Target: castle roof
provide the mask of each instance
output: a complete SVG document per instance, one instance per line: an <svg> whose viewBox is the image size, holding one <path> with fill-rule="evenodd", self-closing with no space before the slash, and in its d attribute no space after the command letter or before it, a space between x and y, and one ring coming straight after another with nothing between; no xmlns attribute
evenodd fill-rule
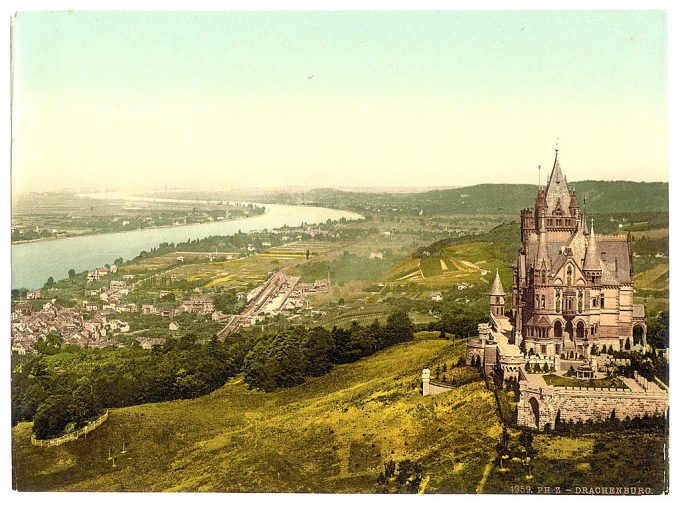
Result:
<svg viewBox="0 0 680 507"><path fill-rule="evenodd" d="M563 211L570 205L572 196L568 189L566 179L562 172L558 158L558 152L556 149L554 165L545 192L545 198L548 214L552 214L558 205L558 202Z"/></svg>
<svg viewBox="0 0 680 507"><path fill-rule="evenodd" d="M596 247L593 251L598 254L598 261L602 274L602 283L606 285L615 285L623 283L632 283L630 252L627 237L623 235L597 235L596 240ZM550 234L545 234L545 249L554 271L559 270L566 259L565 246L571 249L573 259L580 265L585 262L588 244L590 237L583 234L583 230L578 229L568 241L555 241L550 239ZM537 241L532 241L526 244L526 259L536 259L539 247L540 239Z"/></svg>
<svg viewBox="0 0 680 507"><path fill-rule="evenodd" d="M587 246L586 253L584 261L584 270L601 270L600 255L598 251L598 245L596 237L594 231L594 227L591 220L591 228Z"/></svg>
<svg viewBox="0 0 680 507"><path fill-rule="evenodd" d="M500 278L498 270L496 270L496 272L494 280L491 288L490 295L495 296L505 296L505 294Z"/></svg>

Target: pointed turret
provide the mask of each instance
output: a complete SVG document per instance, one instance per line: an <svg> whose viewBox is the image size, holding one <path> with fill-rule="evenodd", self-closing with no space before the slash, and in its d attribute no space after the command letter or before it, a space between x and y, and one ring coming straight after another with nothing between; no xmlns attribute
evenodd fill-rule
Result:
<svg viewBox="0 0 680 507"><path fill-rule="evenodd" d="M600 256L598 250L598 246L596 237L594 231L594 226L591 218L591 228L587 246L585 259L584 262L584 270L596 271L601 270Z"/></svg>
<svg viewBox="0 0 680 507"><path fill-rule="evenodd" d="M534 267L537 269L544 269L550 271L551 267L551 263L550 258L548 252L546 235L545 231L545 227L543 225L543 221L541 221L541 226L539 231L538 246Z"/></svg>
<svg viewBox="0 0 680 507"><path fill-rule="evenodd" d="M499 273L497 268L495 276L489 295L489 310L491 315L496 316L503 316L505 311L505 293L500 278Z"/></svg>
<svg viewBox="0 0 680 507"><path fill-rule="evenodd" d="M498 269L497 269L490 293L489 295L494 296L505 296L505 294L499 274Z"/></svg>
<svg viewBox="0 0 680 507"><path fill-rule="evenodd" d="M545 193L545 198L549 216L551 214L560 200L563 206L567 206L571 201L571 195L568 188L566 178L563 173L560 166L558 156L558 151L556 148L555 153L555 159L553 168L549 178Z"/></svg>

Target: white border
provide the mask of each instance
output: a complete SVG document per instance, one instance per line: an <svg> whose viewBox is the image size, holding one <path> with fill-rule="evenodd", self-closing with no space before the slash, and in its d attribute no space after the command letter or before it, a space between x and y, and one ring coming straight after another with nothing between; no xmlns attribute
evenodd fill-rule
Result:
<svg viewBox="0 0 680 507"><path fill-rule="evenodd" d="M15 11L58 10L233 10L665 10L668 14L668 47L669 105L669 165L671 232L671 258L678 252L674 228L678 208L673 199L677 194L672 170L678 168L677 148L671 141L678 139L677 94L679 87L677 53L680 25L676 18L680 11L671 0L619 0L525 1L471 0L395 0L391 1L369 0L286 0L279 2L264 0L221 2L207 0L179 1L126 0L112 1L72 0L68 2L37 0L9 0L3 9L5 15L0 30L2 37L2 64L7 73L0 86L4 96L2 133L4 184L0 184L0 211L6 226L0 227L0 268L2 288L0 292L0 329L5 330L5 350L9 350L10 262L10 220L9 155L10 151L9 48L9 18ZM666 497L611 497L583 498L568 496L563 497L490 495L480 497L439 495L420 496L332 495L300 495L202 494L198 497L187 494L128 494L124 495L84 493L63 494L43 493L17 493L10 490L11 458L9 410L2 410L6 414L5 431L0 439L1 480L0 493L4 505L98 505L141 504L145 502L161 502L167 506L182 505L194 501L214 505L273 503L288 505L343 505L347 503L401 505L407 503L448 505L453 502L495 504L508 502L524 505L566 504L594 501L601 505L637 505L641 503L667 503L679 496L680 482L671 480L671 494ZM0 367L3 388L0 392L0 407L9 408L9 356L2 351ZM677 477L676 468L680 466L675 438L671 438L671 478ZM679 277L673 269L671 273L671 292L675 294ZM671 434L678 435L676 420L671 417ZM671 337L677 327L673 316L671 324ZM670 404L677 407L673 389ZM673 362L672 371L673 379L677 368Z"/></svg>

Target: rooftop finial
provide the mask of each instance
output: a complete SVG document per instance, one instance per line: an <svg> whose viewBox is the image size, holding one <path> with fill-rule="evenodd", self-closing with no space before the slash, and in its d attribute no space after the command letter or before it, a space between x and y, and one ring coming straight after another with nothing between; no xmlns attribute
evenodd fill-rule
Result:
<svg viewBox="0 0 680 507"><path fill-rule="evenodd" d="M555 146L555 150L556 154L558 153L559 149L559 137L557 137L556 140Z"/></svg>
<svg viewBox="0 0 680 507"><path fill-rule="evenodd" d="M539 181L539 191L541 187L541 166L539 163L538 167Z"/></svg>

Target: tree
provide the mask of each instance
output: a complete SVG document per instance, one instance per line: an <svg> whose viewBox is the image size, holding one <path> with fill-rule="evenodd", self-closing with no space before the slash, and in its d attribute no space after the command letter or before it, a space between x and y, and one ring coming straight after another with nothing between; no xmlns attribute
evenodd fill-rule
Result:
<svg viewBox="0 0 680 507"><path fill-rule="evenodd" d="M532 432L526 429L523 429L519 437L519 443L524 447L525 451L525 458L529 456L531 451L533 450L533 439L534 437Z"/></svg>
<svg viewBox="0 0 680 507"><path fill-rule="evenodd" d="M306 251L306 260L308 261L310 256L310 252L308 248Z"/></svg>
<svg viewBox="0 0 680 507"><path fill-rule="evenodd" d="M69 421L68 412L63 408L69 406L70 401L69 396L63 394L51 396L41 403L36 412L34 419L33 431L38 439L45 439L57 437L62 433Z"/></svg>
<svg viewBox="0 0 680 507"><path fill-rule="evenodd" d="M388 345L405 342L413 339L413 324L407 313L404 311L396 311L388 316L386 327L386 337Z"/></svg>
<svg viewBox="0 0 680 507"><path fill-rule="evenodd" d="M322 327L315 327L308 332L303 347L303 351L306 358L307 366L306 374L313 376L319 376L324 374L331 370L333 363L332 359L335 353L335 344L332 334L326 329Z"/></svg>
<svg viewBox="0 0 680 507"><path fill-rule="evenodd" d="M72 268L68 270L68 276L70 279L75 277L76 276L76 272L75 269Z"/></svg>
<svg viewBox="0 0 680 507"><path fill-rule="evenodd" d="M47 289L52 287L55 284L54 279L51 275L47 280L43 287L43 288Z"/></svg>
<svg viewBox="0 0 680 507"><path fill-rule="evenodd" d="M647 339L649 344L657 348L667 348L669 343L669 312L665 311L659 313L655 319L650 319L647 335Z"/></svg>

